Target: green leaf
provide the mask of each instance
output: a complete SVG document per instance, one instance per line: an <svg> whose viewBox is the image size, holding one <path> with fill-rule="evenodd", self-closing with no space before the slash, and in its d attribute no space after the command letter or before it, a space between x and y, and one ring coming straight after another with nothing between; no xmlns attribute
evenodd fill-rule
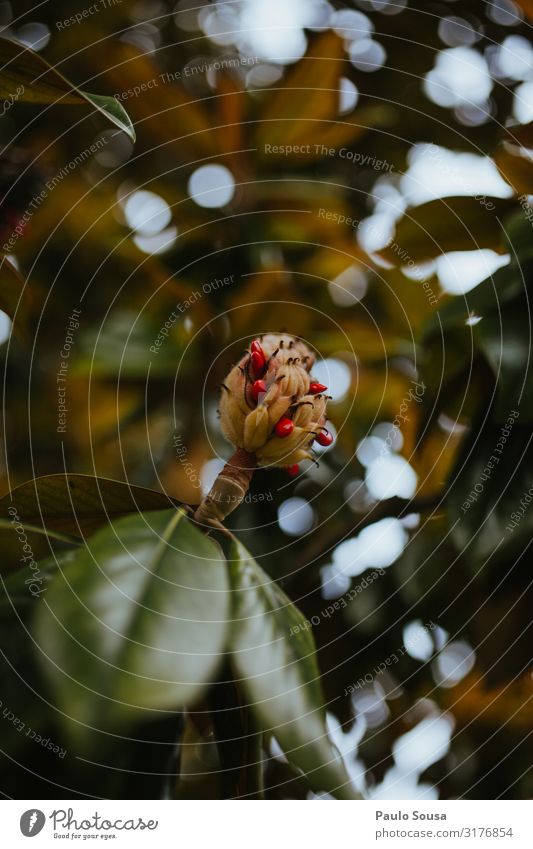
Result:
<svg viewBox="0 0 533 849"><path fill-rule="evenodd" d="M238 541L233 540L230 556L230 572L234 602L231 647L233 662L243 688L262 727L275 735L290 761L305 772L312 787L329 792L339 798L356 798L350 786L350 781L338 753L328 738L319 671L316 660L314 640L302 615L278 586L266 574Z"/></svg>
<svg viewBox="0 0 533 849"><path fill-rule="evenodd" d="M110 479L80 474L56 474L31 479L0 498L0 518L12 519L14 514L9 511L11 507L24 525L41 525L48 531L60 530L80 536L94 530L106 522L127 514L150 510L159 510L173 506L179 506L177 502L161 492Z"/></svg>
<svg viewBox="0 0 533 849"><path fill-rule="evenodd" d="M472 197L448 197L442 199L434 200L409 209L396 225L395 235L386 247L379 251L380 255L395 265L407 265L409 261L422 262L435 258L446 252L491 248L496 251L505 252L503 230L499 218L513 205L511 201L493 197L485 198L483 204Z"/></svg>
<svg viewBox="0 0 533 849"><path fill-rule="evenodd" d="M508 244L509 253L511 254L511 267L516 267L520 270L523 266L525 262L533 259L533 241L532 237L533 229L533 208L522 199L520 202L520 210L507 217L505 221L506 240Z"/></svg>
<svg viewBox="0 0 533 849"><path fill-rule="evenodd" d="M182 510L169 510L123 518L90 539L85 549L77 549L68 568L57 574L44 596L35 621L35 638L41 649L40 663L52 686L54 697L70 733L86 744L92 728L122 731L126 726L153 718L152 712L175 710L198 699L213 677L225 645L229 614L229 591L226 563L218 547L186 519Z"/></svg>
<svg viewBox="0 0 533 849"><path fill-rule="evenodd" d="M114 124L126 133L134 143L136 140L136 136L133 124L122 104L113 96L108 96L100 95L79 90L80 95L108 118Z"/></svg>
<svg viewBox="0 0 533 849"><path fill-rule="evenodd" d="M426 341L435 334L445 330L461 327L468 327L466 321L474 316L482 319L489 314L496 313L504 303L513 302L524 290L524 284L522 274L515 264L511 264L501 268L470 291L464 294L450 299L434 314L428 319L423 330L423 339Z"/></svg>
<svg viewBox="0 0 533 849"><path fill-rule="evenodd" d="M326 31L313 38L305 56L297 63L291 66L283 82L280 86L269 91L266 103L263 108L256 136L258 149L261 154L266 144L275 146L281 143L291 146L309 142L310 122L316 123L322 119L330 120L338 118L338 104L340 81L345 53L342 39L332 31ZM268 156L277 154L270 150ZM313 141L318 143L317 139L313 136Z"/></svg>
<svg viewBox="0 0 533 849"><path fill-rule="evenodd" d="M0 622L4 620L7 609L14 607L20 615L22 619L26 619L25 611L31 609L35 602L48 588L60 565L62 569L74 560L74 551L70 550L57 553L53 556L41 560L36 564L38 569L25 565L7 576L0 579L2 590L0 594ZM35 590L32 585L37 582L39 586Z"/></svg>
<svg viewBox="0 0 533 849"><path fill-rule="evenodd" d="M149 351L158 335L163 322L144 313L139 316L134 310L124 309L110 314L106 320L98 328L91 327L80 335L78 349L72 360L73 374L93 377L116 378L118 375L120 380L146 380L148 373L151 378L167 377L175 375L176 361L187 346L187 342L181 322L177 323L171 328L166 344L159 348L153 357Z"/></svg>
<svg viewBox="0 0 533 849"><path fill-rule="evenodd" d="M476 333L477 341L491 367L497 382L497 402L494 414L496 421L505 421L510 409L519 409L523 421L533 421L533 366L531 362L531 326L528 301L523 297L510 304L503 305L499 315L491 315L482 320L474 329Z"/></svg>
<svg viewBox="0 0 533 849"><path fill-rule="evenodd" d="M463 296L452 299L429 320L424 331L427 359L443 350L442 372L440 377L435 370L428 377L428 384L441 386L458 374L458 365L463 368L467 384L471 379L470 372L473 358L477 353L482 354L493 373L497 389L497 400L492 414L499 422L505 421L511 408L520 408L521 421L533 421L533 367L530 361L531 332L528 288L533 280L533 263L531 258L522 261L514 260L507 266L500 269Z"/></svg>
<svg viewBox="0 0 533 849"><path fill-rule="evenodd" d="M219 782L221 798L256 798L262 796L262 761L261 740L262 736L254 726L255 719L250 710L242 706L242 695L235 684L229 662L221 670L220 678L210 690L208 704L210 709L220 768Z"/></svg>
<svg viewBox="0 0 533 849"><path fill-rule="evenodd" d="M131 139L135 142L135 129L126 111L115 97L89 93L79 89L38 54L17 42L0 37L0 98L8 100L58 105L88 103L102 113L115 125L128 134Z"/></svg>
<svg viewBox="0 0 533 849"><path fill-rule="evenodd" d="M0 644L2 648L1 674L4 692L9 694L9 710L21 719L16 725L6 721L0 722L0 749L16 757L22 769L26 763L35 769L34 742L25 733L33 728L44 738L48 736L54 743L64 747L65 741L57 726L58 715L50 705L46 686L37 663L38 655L29 634L31 621L58 570L64 571L74 558L74 551L65 551L38 562L38 570L27 565L0 581ZM183 730L183 717L178 713L168 713L162 718L136 726L130 737L105 738L106 753L116 769L85 764L83 776L76 776L76 792L91 791L96 785L101 798L171 798L178 768L176 759ZM68 762L52 758L41 766L40 777L46 785L46 770L54 780L67 784L73 778L68 772ZM13 787L14 776L10 776L7 786ZM75 759L75 751L70 756Z"/></svg>
<svg viewBox="0 0 533 849"><path fill-rule="evenodd" d="M312 162L324 159L323 146L333 149L352 144L371 129L390 122L390 110L380 102L358 109L350 115L339 116L339 93L341 89L346 55L343 39L330 29L314 36L304 57L297 63L290 67L285 78L280 85L270 89L263 107L255 136L258 156L267 164L290 160L291 164L305 166Z"/></svg>
<svg viewBox="0 0 533 849"><path fill-rule="evenodd" d="M29 309L30 299L26 282L10 260L4 255L0 255L0 307L13 321L13 327L24 339L28 339L29 329Z"/></svg>
<svg viewBox="0 0 533 849"><path fill-rule="evenodd" d="M3 704L20 719L22 724L39 730L43 737L55 719L42 696L44 687L36 662L34 647L28 632L31 620L48 589L59 564L63 568L72 560L72 554L70 550L42 560L32 569L28 562L6 578L0 578L0 644L2 648L0 666L3 692L10 695ZM12 753L32 744L24 733L15 733L19 728L4 720L0 725L0 749Z"/></svg>
<svg viewBox="0 0 533 849"><path fill-rule="evenodd" d="M510 549L522 551L533 530L533 509L525 503L531 501L530 489L533 485L533 437L531 428L522 426L512 417L503 426L488 420L479 427L473 427L462 448L449 484L447 510L452 526L452 537L457 547L476 568L488 557L492 563L498 562L504 552L508 557ZM518 511L523 513L515 527L512 522Z"/></svg>

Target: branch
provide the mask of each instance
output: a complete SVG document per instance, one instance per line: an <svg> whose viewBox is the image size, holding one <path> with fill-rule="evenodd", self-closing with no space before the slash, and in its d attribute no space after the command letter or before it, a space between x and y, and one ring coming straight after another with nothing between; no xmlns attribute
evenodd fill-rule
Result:
<svg viewBox="0 0 533 849"><path fill-rule="evenodd" d="M241 449L237 449L217 477L210 491L204 498L194 514L194 520L199 524L209 529L216 528L228 534L229 533L222 523L226 517L242 503L248 491L252 477L257 465L256 455Z"/></svg>

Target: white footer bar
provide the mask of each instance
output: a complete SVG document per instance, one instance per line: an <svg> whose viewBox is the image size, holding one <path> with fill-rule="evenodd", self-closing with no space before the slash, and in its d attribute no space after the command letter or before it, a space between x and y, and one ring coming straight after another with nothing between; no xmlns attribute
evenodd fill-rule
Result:
<svg viewBox="0 0 533 849"><path fill-rule="evenodd" d="M412 849L451 847L529 849L533 846L533 803L514 801L365 802L281 801L264 802L186 801L3 801L0 808L2 845L6 847L42 847L68 845L173 848L191 846L195 849L241 849L284 849L296 846L323 849L366 849L370 847L408 847Z"/></svg>

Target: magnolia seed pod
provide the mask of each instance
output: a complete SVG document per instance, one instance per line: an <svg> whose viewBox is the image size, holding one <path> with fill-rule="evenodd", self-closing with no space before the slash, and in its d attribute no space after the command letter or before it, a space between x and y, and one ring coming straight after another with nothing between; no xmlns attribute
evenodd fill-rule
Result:
<svg viewBox="0 0 533 849"><path fill-rule="evenodd" d="M286 460L291 451L302 449L307 457L313 441L324 427L327 398L323 393L327 388L312 378L310 373L315 357L304 342L287 334L266 334L252 341L244 355L224 380L219 409L222 432L235 448L256 454L258 465L285 467L293 463Z"/></svg>
<svg viewBox="0 0 533 849"><path fill-rule="evenodd" d="M304 342L287 334L266 334L253 340L242 358L231 370L222 384L219 408L221 429L225 437L237 450L196 512L196 520L217 525L243 500L255 467L281 467L297 474L297 464L305 459L312 459L311 449L315 438L322 445L331 445L332 438L326 428L327 387L313 379L310 373L315 359L313 354Z"/></svg>

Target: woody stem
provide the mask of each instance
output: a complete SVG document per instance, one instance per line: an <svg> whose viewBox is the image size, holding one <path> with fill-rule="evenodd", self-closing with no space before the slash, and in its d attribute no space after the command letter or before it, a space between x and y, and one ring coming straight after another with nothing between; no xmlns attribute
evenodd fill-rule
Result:
<svg viewBox="0 0 533 849"><path fill-rule="evenodd" d="M209 492L198 507L194 515L195 521L202 525L216 526L223 522L228 515L242 503L248 491L253 474L257 466L257 459L255 455L242 449L237 449L218 476Z"/></svg>

